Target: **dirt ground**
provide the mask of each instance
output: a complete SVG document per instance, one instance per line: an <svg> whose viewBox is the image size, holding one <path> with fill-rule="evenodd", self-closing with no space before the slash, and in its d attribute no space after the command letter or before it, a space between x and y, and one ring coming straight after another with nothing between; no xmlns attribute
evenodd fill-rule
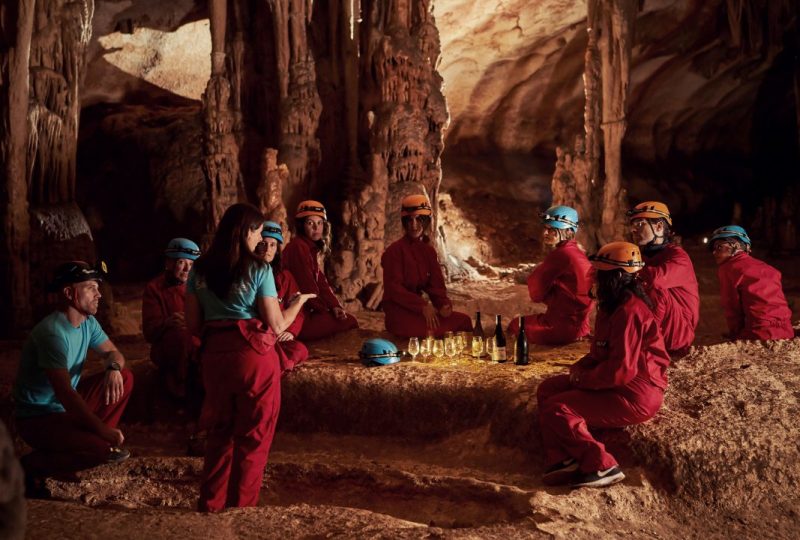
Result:
<svg viewBox="0 0 800 540"><path fill-rule="evenodd" d="M163 398L138 328L140 294L137 286L115 288L117 327L129 330L115 339L134 369L138 384L123 426L133 457L121 465L97 467L74 478L48 481L56 500L28 502L27 538L598 538L797 538L800 509L800 433L795 422L800 411L800 341L722 344L723 319L719 310L714 267L702 247L688 246L697 268L703 299L696 348L670 368L670 386L662 412L645 425L598 434L620 460L627 480L606 490L551 488L539 482L543 467L536 421L535 390L540 379L563 370L588 350L587 341L560 348L533 347L533 363L525 367L471 360L406 361L393 366L369 369L360 365L355 355L364 337L381 335L382 314L358 312L362 330L311 346L312 359L283 379L281 416L258 507L205 516L194 511L202 459L185 455L190 420L180 406ZM531 310L524 287L511 276L501 279L453 283L452 295L456 305L471 314L480 306L487 331L496 312L508 317ZM9 396L21 342L0 343L0 414L7 419ZM800 266L795 259L769 260L785 273L785 287L797 321L800 304Z"/></svg>

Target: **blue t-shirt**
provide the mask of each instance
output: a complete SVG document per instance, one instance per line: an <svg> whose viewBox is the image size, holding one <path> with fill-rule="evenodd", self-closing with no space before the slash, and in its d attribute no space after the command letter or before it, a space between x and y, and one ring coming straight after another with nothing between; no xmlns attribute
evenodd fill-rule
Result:
<svg viewBox="0 0 800 540"><path fill-rule="evenodd" d="M202 308L205 321L250 319L259 317L256 302L256 297L277 297L277 292L272 271L269 265L265 264L261 266L252 265L245 279L233 285L230 293L226 299L220 300L215 293L208 288L205 280L201 277L197 277L193 268L190 272L187 285L187 293L195 294Z"/></svg>
<svg viewBox="0 0 800 540"><path fill-rule="evenodd" d="M35 326L23 349L17 378L13 391L17 417L28 417L66 411L57 399L51 384L45 373L44 369L67 369L70 375L72 387L77 388L83 366L89 347L95 349L107 341L108 337L94 317L90 316L77 327L72 326L63 312L55 311Z"/></svg>

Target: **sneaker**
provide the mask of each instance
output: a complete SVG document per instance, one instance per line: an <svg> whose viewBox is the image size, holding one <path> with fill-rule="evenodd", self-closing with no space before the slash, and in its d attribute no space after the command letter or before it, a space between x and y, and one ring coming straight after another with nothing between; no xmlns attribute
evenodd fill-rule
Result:
<svg viewBox="0 0 800 540"><path fill-rule="evenodd" d="M547 484L553 485L566 482L573 475L578 471L578 464L576 460L572 458L568 459L553 465L546 470L542 478L543 482Z"/></svg>
<svg viewBox="0 0 800 540"><path fill-rule="evenodd" d="M126 460L130 457L130 451L124 448L116 447L111 447L106 462L110 464L117 464L121 463Z"/></svg>
<svg viewBox="0 0 800 540"><path fill-rule="evenodd" d="M615 466L603 471L599 471L582 475L579 479L571 484L571 487L577 488L580 487L605 487L620 482L626 477L618 466Z"/></svg>

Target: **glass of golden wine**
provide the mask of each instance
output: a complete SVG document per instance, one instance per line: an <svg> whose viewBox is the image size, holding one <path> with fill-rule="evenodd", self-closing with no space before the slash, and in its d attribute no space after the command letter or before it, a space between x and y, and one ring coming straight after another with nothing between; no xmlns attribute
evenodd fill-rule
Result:
<svg viewBox="0 0 800 540"><path fill-rule="evenodd" d="M408 344L408 351L412 356L412 360L416 360L417 355L420 353L420 343L418 337L410 337Z"/></svg>

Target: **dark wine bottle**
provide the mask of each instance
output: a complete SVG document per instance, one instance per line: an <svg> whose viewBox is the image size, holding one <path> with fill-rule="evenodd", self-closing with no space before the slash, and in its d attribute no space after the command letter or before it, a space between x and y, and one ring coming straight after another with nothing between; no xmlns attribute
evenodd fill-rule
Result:
<svg viewBox="0 0 800 540"><path fill-rule="evenodd" d="M493 351L493 359L499 363L505 363L507 360L506 339L501 324L501 315L496 315L496 324L494 336L495 344Z"/></svg>
<svg viewBox="0 0 800 540"><path fill-rule="evenodd" d="M484 331L481 320L481 314L479 310L476 314L475 324L473 329L472 352L472 356L475 358L479 358L483 357L485 348L485 338Z"/></svg>
<svg viewBox="0 0 800 540"><path fill-rule="evenodd" d="M528 365L529 361L529 349L528 342L525 331L525 320L524 316L519 316L519 331L517 336L515 352L515 365Z"/></svg>

